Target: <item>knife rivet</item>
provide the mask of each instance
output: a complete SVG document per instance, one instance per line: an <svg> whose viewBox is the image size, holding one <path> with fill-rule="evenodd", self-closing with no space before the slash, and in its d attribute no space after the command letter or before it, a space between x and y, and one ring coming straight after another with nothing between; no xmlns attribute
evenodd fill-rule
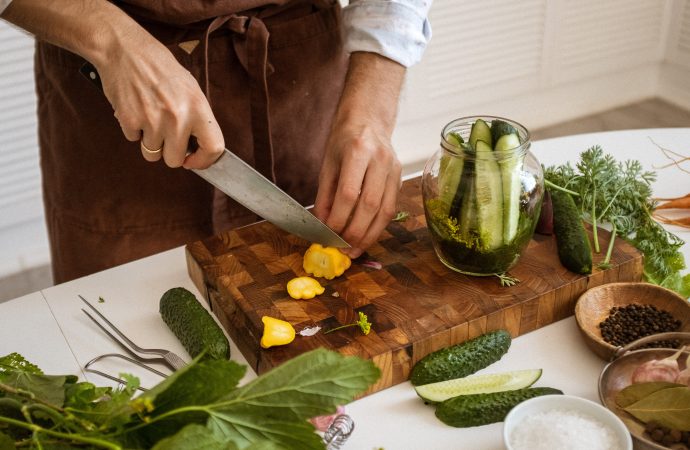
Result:
<svg viewBox="0 0 690 450"><path fill-rule="evenodd" d="M90 78L93 80L97 79L95 78L97 77L95 72L93 71L92 70L89 74Z"/></svg>

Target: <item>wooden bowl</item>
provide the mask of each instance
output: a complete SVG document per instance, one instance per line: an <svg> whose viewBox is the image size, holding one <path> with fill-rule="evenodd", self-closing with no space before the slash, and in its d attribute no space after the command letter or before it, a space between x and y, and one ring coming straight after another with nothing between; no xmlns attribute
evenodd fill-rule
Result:
<svg viewBox="0 0 690 450"><path fill-rule="evenodd" d="M578 326L587 345L594 353L606 360L611 360L617 348L603 340L599 327L600 323L609 316L610 309L615 306L624 306L635 303L651 305L668 312L676 319L681 320L681 327L678 331L690 332L690 303L680 295L668 289L652 284L641 282L624 282L620 283L611 283L592 288L583 293L578 300L575 307L575 315Z"/></svg>

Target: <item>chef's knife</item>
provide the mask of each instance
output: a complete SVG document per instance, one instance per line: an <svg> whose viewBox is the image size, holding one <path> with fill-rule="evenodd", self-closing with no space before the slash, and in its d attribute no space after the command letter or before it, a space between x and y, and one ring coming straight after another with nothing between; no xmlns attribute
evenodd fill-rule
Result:
<svg viewBox="0 0 690 450"><path fill-rule="evenodd" d="M218 160L207 169L193 169L194 172L223 192L259 216L288 232L296 235L310 242L316 242L326 246L342 248L349 248L349 244L336 233L313 215L298 202L232 152L226 148ZM80 72L97 87L102 91L102 86L100 77L94 66L87 62L81 67ZM196 145L189 145L195 149ZM194 140L193 136L190 143Z"/></svg>

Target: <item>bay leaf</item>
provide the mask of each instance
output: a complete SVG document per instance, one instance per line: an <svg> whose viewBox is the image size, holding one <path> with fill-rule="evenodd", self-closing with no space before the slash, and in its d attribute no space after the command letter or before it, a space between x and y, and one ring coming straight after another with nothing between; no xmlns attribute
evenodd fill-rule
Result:
<svg viewBox="0 0 690 450"><path fill-rule="evenodd" d="M617 405L622 408L625 408L635 403L645 397L660 390L669 388L685 386L680 384L668 382L646 382L644 383L638 383L629 385L617 394L615 400Z"/></svg>
<svg viewBox="0 0 690 450"><path fill-rule="evenodd" d="M623 409L638 419L645 423L653 421L669 428L684 431L690 431L690 387L685 386L683 387L676 387L658 390L629 406Z"/></svg>

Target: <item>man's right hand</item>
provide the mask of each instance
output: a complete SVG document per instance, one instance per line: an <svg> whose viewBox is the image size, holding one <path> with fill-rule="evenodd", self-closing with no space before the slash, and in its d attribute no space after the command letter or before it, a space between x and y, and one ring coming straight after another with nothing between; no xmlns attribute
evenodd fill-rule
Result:
<svg viewBox="0 0 690 450"><path fill-rule="evenodd" d="M127 139L131 141L141 141L143 157L149 161L157 161L162 158L169 167L201 168L209 167L221 154L224 148L223 135L208 102L194 77L178 63L169 51L161 44L154 40L146 48L138 47L134 49L125 46L97 67L102 79L104 92L114 109L114 113ZM196 152L187 155L187 148L190 135L196 136L199 147Z"/></svg>
<svg viewBox="0 0 690 450"><path fill-rule="evenodd" d="M221 130L204 95L195 79L176 60L171 52L118 7L104 0L13 0L1 17L34 34L39 38L80 55L92 63L99 70L105 94L112 106L125 136L130 141L141 141L143 156L150 161L164 160L169 167L206 168L220 156L225 146ZM187 147L190 136L196 136L199 147L195 153L187 155Z"/></svg>

